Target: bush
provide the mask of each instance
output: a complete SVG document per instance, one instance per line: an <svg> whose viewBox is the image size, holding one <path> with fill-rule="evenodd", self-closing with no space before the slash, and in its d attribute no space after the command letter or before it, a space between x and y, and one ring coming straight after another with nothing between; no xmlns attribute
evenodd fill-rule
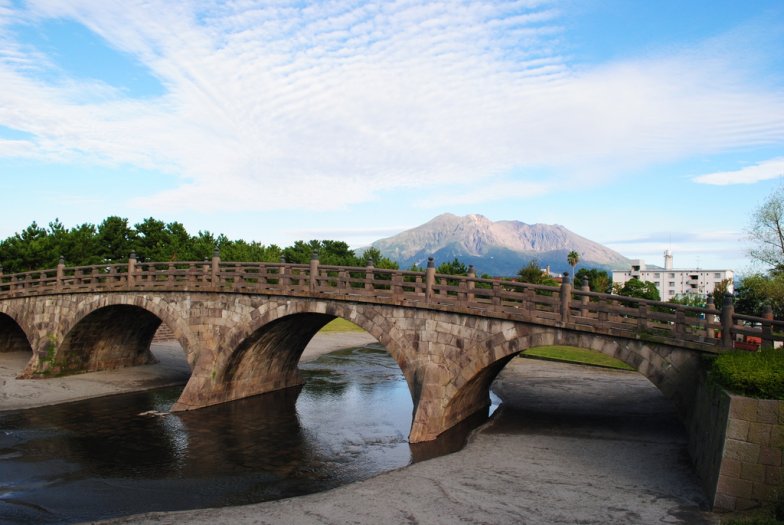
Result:
<svg viewBox="0 0 784 525"><path fill-rule="evenodd" d="M784 352L777 350L764 350L756 352L741 352L735 351L722 354L715 359L712 368L712 376L718 383L731 392L751 397L770 399L784 399Z"/></svg>

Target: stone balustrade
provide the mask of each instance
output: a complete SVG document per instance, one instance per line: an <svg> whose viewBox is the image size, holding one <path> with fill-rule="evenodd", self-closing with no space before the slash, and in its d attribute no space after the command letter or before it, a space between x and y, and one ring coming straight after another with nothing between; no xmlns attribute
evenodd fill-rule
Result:
<svg viewBox="0 0 784 525"><path fill-rule="evenodd" d="M579 289L573 287L566 272L559 287L536 285L509 280L477 278L472 269L467 276L438 275L431 257L426 271L389 270L372 267L349 267L322 265L315 256L309 264L226 262L216 253L211 259L199 262L139 262L133 254L127 263L69 267L62 261L53 269L4 275L0 266L0 299L54 294L123 291L191 291L323 297L345 300L476 314L483 316L569 328L585 332L634 338L666 344L675 342L682 347L706 351L718 351L735 346L738 340L751 337L760 340L763 347L773 347L776 342L784 341L784 321L774 320L770 311L763 318L735 314L731 296L727 296L721 310L714 308L710 297L707 308L692 307L609 294L591 292L585 284Z"/></svg>

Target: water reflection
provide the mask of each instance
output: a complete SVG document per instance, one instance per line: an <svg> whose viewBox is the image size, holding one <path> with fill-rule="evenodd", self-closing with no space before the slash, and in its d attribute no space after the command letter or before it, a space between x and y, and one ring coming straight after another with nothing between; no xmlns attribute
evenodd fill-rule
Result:
<svg viewBox="0 0 784 525"><path fill-rule="evenodd" d="M412 418L412 404L407 385L394 361L382 347L365 347L333 353L301 366L306 386L194 411L162 416L139 414L151 411L166 412L179 395L179 388L124 395L0 415L0 522L23 523L58 523L91 520L140 512L242 504L311 493L361 479L423 459L457 450L462 446L467 428L455 430L434 444L410 446L406 441Z"/></svg>

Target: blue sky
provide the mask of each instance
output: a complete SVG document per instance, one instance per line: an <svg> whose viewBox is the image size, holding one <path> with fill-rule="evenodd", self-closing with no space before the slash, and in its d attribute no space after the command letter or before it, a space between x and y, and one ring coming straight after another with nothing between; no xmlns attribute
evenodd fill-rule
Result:
<svg viewBox="0 0 784 525"><path fill-rule="evenodd" d="M631 257L661 264L664 249L673 249L676 267L729 268L751 272L745 237L752 213L784 179L784 6L780 0L715 1L526 0L458 1L211 1L0 0L0 238L9 236L35 221L43 225L57 217L68 227L120 214L135 223L148 216L183 222L190 232L205 230L282 246L299 239L341 239L356 247L418 225L441 213L482 214L491 219L558 224Z"/></svg>

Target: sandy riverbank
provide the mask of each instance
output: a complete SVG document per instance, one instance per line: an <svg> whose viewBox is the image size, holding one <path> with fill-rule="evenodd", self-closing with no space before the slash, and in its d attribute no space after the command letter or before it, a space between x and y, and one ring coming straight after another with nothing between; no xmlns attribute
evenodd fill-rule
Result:
<svg viewBox="0 0 784 525"><path fill-rule="evenodd" d="M503 372L495 388L504 400L503 414L473 437L467 447L457 453L423 462L367 480L313 495L237 507L139 515L115 520L110 523L202 524L225 523L270 524L441 524L468 523L501 524L572 524L576 523L627 524L717 524L718 516L699 510L707 504L687 457L685 432L675 419L671 406L645 378L635 373L516 358Z"/></svg>
<svg viewBox="0 0 784 525"><path fill-rule="evenodd" d="M420 463L361 482L312 495L245 506L129 516L110 523L177 523L336 524L415 523L562 524L585 523L620 524L716 524L719 517L699 510L707 504L686 454L686 436L676 420L670 405L652 385L639 374L517 358L506 366L494 388L504 401L501 416L475 435L462 451ZM25 364L24 356L0 354L0 405L4 409L30 407L150 388L187 380L188 368L178 344L165 342L152 348L160 362L154 365L47 380L20 381L12 378ZM317 335L302 358L306 360L337 349L376 342L366 333L327 333Z"/></svg>
<svg viewBox="0 0 784 525"><path fill-rule="evenodd" d="M0 411L30 408L91 398L185 384L190 376L190 369L182 349L176 341L154 342L150 349L158 360L156 364L40 380L19 380L15 377L25 366L30 357L29 352L0 353ZM309 361L325 353L354 346L363 346L377 341L365 332L326 332L317 334L305 349L300 361Z"/></svg>

